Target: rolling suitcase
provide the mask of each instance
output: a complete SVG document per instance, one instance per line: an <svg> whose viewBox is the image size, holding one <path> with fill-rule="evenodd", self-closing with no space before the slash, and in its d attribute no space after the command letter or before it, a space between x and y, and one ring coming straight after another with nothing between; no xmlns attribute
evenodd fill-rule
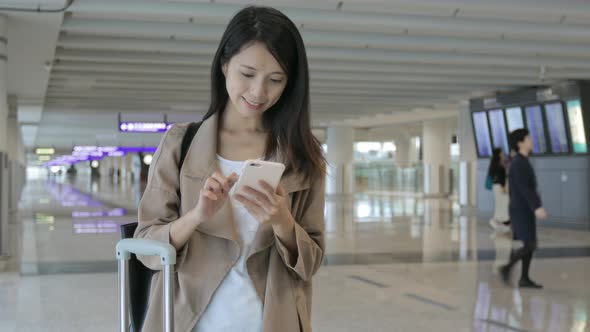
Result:
<svg viewBox="0 0 590 332"><path fill-rule="evenodd" d="M164 289L164 322L163 331L170 332L174 331L173 322L173 294L172 290L173 268L176 258L175 248L168 244L144 239L133 239L133 235L139 223L135 222L120 226L122 240L117 243L117 251L119 282L119 303L120 331L141 332L147 308L152 275L155 272L145 267L134 255L155 255L160 256L164 269L163 285ZM181 169L188 150L194 137L203 122L192 122L187 128L182 140L179 167Z"/></svg>
<svg viewBox="0 0 590 332"><path fill-rule="evenodd" d="M154 240L126 238L119 241L116 246L116 255L118 262L119 306L119 319L120 331L129 332L131 327L135 331L140 332L143 322L143 315L139 323L130 324L134 320L134 315L130 315L129 306L129 277L128 262L132 255L159 256L162 264L164 266L163 273L164 304L163 308L164 322L162 331L169 332L174 332L174 303L172 283L173 283L174 264L176 263L176 251L172 245ZM140 300L144 302L140 307L141 314L145 315L145 310L147 303L147 298ZM147 288L149 291L149 283L147 283Z"/></svg>

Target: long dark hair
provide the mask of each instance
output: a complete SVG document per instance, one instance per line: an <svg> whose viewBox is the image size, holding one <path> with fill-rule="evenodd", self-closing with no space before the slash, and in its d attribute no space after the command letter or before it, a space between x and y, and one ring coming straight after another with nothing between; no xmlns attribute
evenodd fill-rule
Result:
<svg viewBox="0 0 590 332"><path fill-rule="evenodd" d="M488 171L488 175L494 176L496 173L500 168L504 168L504 165L502 164L501 157L500 157L503 151L501 148L494 148L492 152L492 155Z"/></svg>
<svg viewBox="0 0 590 332"><path fill-rule="evenodd" d="M211 104L203 119L206 119L217 113L222 113L229 99L222 67L246 45L255 42L262 42L287 74L287 84L280 98L275 105L263 113L263 127L270 132L266 146L265 153L266 160L280 155L286 163L286 173L300 171L306 181L325 175L325 160L322 154L320 143L311 132L309 97L309 78L307 58L302 38L293 22L281 12L273 8L250 6L238 12L229 23L223 35L212 63L211 76Z"/></svg>

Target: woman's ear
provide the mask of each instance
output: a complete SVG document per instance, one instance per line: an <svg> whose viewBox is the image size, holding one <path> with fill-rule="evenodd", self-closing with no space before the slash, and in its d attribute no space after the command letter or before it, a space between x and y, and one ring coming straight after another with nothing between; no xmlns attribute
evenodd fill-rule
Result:
<svg viewBox="0 0 590 332"><path fill-rule="evenodd" d="M223 64L221 68L222 70L223 75L226 77L227 77L228 62L227 64L227 62Z"/></svg>

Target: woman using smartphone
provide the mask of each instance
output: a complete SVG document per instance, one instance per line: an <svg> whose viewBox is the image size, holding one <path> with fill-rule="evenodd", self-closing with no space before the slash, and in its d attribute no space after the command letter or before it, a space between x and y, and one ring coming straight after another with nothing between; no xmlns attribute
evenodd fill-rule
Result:
<svg viewBox="0 0 590 332"><path fill-rule="evenodd" d="M134 237L168 242L177 249L178 255L174 277L175 325L178 331L311 331L311 279L321 265L324 254L324 191L325 163L319 143L311 132L309 108L309 81L307 57L301 36L292 21L275 9L263 7L247 7L236 14L226 28L212 63L211 74L211 104L179 170L181 142L187 129L187 124L174 125L164 136L154 157L145 192L139 207L139 224ZM250 159L280 162L287 167L276 191L266 183L261 183L263 191L248 187L231 197L227 194L239 177L244 161ZM161 273L156 272L152 281L149 304L143 331L160 331L162 307ZM161 269L157 258L139 257L146 266L155 270Z"/></svg>

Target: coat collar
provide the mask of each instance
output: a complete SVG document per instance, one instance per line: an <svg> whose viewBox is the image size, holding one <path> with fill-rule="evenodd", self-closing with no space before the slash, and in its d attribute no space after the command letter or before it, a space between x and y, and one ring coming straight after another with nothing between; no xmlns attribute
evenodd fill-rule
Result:
<svg viewBox="0 0 590 332"><path fill-rule="evenodd" d="M217 157L219 115L217 113L203 121L192 142L187 153L183 170L185 175L198 178L206 178L219 168ZM292 172L283 176L280 183L287 193L299 191L310 188L310 182L304 181L302 175L298 172ZM280 155L278 157L271 160L284 163L284 160Z"/></svg>
<svg viewBox="0 0 590 332"><path fill-rule="evenodd" d="M206 178L212 174L217 168L216 162L217 140L217 123L218 125L217 115L214 115L201 123L200 127L192 141L187 152L183 166L184 174L190 177L201 178Z"/></svg>

